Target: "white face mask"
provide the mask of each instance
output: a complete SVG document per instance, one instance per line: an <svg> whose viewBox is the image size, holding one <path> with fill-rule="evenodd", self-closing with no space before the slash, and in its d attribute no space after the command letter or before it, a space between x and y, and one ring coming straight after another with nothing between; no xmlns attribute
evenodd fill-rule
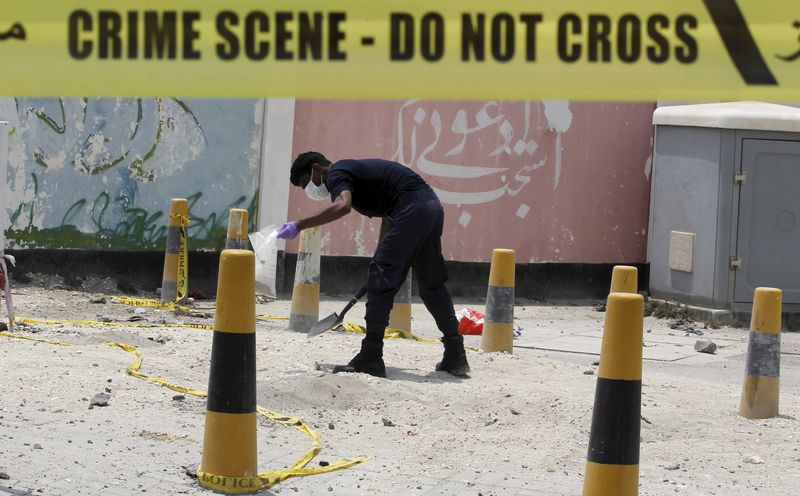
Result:
<svg viewBox="0 0 800 496"><path fill-rule="evenodd" d="M312 177L306 186L305 191L308 197L313 200L318 201L324 200L329 198L329 193L326 186L322 180L320 186L315 185L313 179L313 172Z"/></svg>

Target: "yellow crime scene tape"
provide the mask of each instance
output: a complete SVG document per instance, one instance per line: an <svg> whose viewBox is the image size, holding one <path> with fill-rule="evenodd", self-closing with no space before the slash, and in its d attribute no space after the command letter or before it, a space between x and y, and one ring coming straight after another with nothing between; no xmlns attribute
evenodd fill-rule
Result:
<svg viewBox="0 0 800 496"><path fill-rule="evenodd" d="M188 249L186 227L190 222L189 218L183 215L170 215L170 218L179 218L180 222L179 235L179 241L178 260L176 288L177 297L173 303L176 307L181 303L186 301L188 294Z"/></svg>
<svg viewBox="0 0 800 496"><path fill-rule="evenodd" d="M167 303L163 303L156 299L140 298L116 296L111 296L112 300L118 303L130 306L158 308L177 311L188 311L192 309L187 306L178 304L174 302Z"/></svg>
<svg viewBox="0 0 800 496"><path fill-rule="evenodd" d="M327 0L175 0L160 2L153 0L5 0L0 23L0 57L3 61L2 94L40 96L157 96L347 98L370 99L425 98L456 99L510 99L559 98L593 100L709 100L755 99L781 101L800 101L800 29L797 0L621 0L599 3L593 0L500 0L488 3L482 0L403 0L331 2Z"/></svg>
<svg viewBox="0 0 800 496"><path fill-rule="evenodd" d="M137 298L129 297L111 296L112 300L118 303L131 306L157 308L180 311L189 311L194 309L190 307L173 303L162 303L158 300L154 299ZM281 316L265 314L255 316L260 319L275 320L289 320L289 318ZM162 326L165 327L172 327L170 326Z"/></svg>
<svg viewBox="0 0 800 496"><path fill-rule="evenodd" d="M384 334L385 339L404 339L431 344L442 344L439 340L428 338L419 337L408 331L387 327ZM169 304L162 304L158 300L150 299L141 299L126 297L111 296L112 300L128 305L149 307L174 308ZM336 328L345 332L352 333L365 334L366 330L364 326L350 322L344 322ZM257 318L271 320L289 320L289 318L275 315L258 315ZM140 327L183 327L178 325L169 325L145 324ZM190 327L208 329L213 330L213 326L189 325ZM466 346L464 348L480 352L479 348ZM49 321L45 323L50 323L57 324L66 322ZM124 323L114 323L114 325L127 325ZM102 324L106 323L98 322L90 325ZM24 319L30 323L35 323L28 319ZM78 322L90 322L88 321L75 321Z"/></svg>
<svg viewBox="0 0 800 496"><path fill-rule="evenodd" d="M306 466L322 449L322 436L299 419L287 416L257 405L257 412L263 416L278 424L294 428L312 439L312 447L287 469L261 473L252 477L227 477L203 472L198 469L197 476L214 489L228 494L256 492L273 486L278 483L291 478L322 474L345 469L369 460L368 456L363 456L335 461L324 467L307 468ZM175 385L163 379L146 375L140 372L143 359L142 353L136 346L113 342L100 344L101 346L118 348L135 355L136 359L126 370L129 375L165 387L174 391L202 398L208 397L206 392ZM72 348L73 345L55 341L32 338L9 332L0 332L0 336L12 339L18 339Z"/></svg>
<svg viewBox="0 0 800 496"><path fill-rule="evenodd" d="M167 328L186 329L209 330L213 330L213 326L204 324L168 324L148 323L126 322L109 322L86 320L81 320L63 321L35 319L23 317L17 317L14 322L35 325L64 325L87 326L100 326L121 327L144 328Z"/></svg>
<svg viewBox="0 0 800 496"><path fill-rule="evenodd" d="M109 322L86 320L77 320L67 321L35 319L24 317L17 317L15 322L33 325L61 325L94 326L128 327L135 328L168 328L185 329L214 330L213 325L201 324L168 324L125 322ZM432 344L442 344L439 340L417 336L409 331L392 328L386 328L384 335L385 339L403 339ZM366 334L366 327L350 322L344 322L334 329L349 333ZM288 320L288 317L269 315L260 315L256 318L270 320ZM479 348L466 346L464 348L480 352Z"/></svg>

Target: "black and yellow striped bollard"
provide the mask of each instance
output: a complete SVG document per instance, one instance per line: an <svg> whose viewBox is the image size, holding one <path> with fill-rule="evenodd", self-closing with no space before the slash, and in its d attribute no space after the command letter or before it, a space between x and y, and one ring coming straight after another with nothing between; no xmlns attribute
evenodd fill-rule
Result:
<svg viewBox="0 0 800 496"><path fill-rule="evenodd" d="M188 210L188 199L174 198L170 202L170 210L165 253L165 257L160 298L162 303L183 302L187 296L188 276L187 241L187 234L186 227L189 223Z"/></svg>
<svg viewBox="0 0 800 496"><path fill-rule="evenodd" d="M746 363L746 375L744 379L739 410L740 415L749 419L763 419L778 416L779 400L781 324L782 301L782 290L774 288L759 287L755 290Z"/></svg>
<svg viewBox="0 0 800 496"><path fill-rule="evenodd" d="M253 252L244 250L224 250L220 257L216 309L215 328L213 334L202 462L198 471L198 480L202 485L217 490L230 488L232 492L249 492L241 480L257 476L255 325L255 260Z"/></svg>
<svg viewBox="0 0 800 496"><path fill-rule="evenodd" d="M613 267L610 289L609 293L621 292L622 293L638 293L638 269L632 266L618 265Z"/></svg>
<svg viewBox="0 0 800 496"><path fill-rule="evenodd" d="M634 496L638 494L640 439L642 357L644 301L642 295L627 293L611 293L608 298L593 412L583 491L583 496Z"/></svg>
<svg viewBox="0 0 800 496"><path fill-rule="evenodd" d="M389 318L389 328L411 332L411 309L412 287L412 272L410 269L405 281L396 294L391 312Z"/></svg>
<svg viewBox="0 0 800 496"><path fill-rule="evenodd" d="M244 209L230 209L227 235L225 245L225 249L241 249L245 250L250 249L248 235L248 211Z"/></svg>
<svg viewBox="0 0 800 496"><path fill-rule="evenodd" d="M513 330L515 279L515 251L508 249L494 249L492 255L488 288L485 309L485 314L481 342L481 350L485 352L513 352Z"/></svg>
<svg viewBox="0 0 800 496"><path fill-rule="evenodd" d="M319 321L320 269L321 227L316 227L301 231L299 244L288 329L303 332L307 332Z"/></svg>

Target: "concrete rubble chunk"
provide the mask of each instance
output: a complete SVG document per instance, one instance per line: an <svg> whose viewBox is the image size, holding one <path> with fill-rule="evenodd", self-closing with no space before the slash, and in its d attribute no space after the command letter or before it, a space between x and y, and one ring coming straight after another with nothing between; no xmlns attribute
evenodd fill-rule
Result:
<svg viewBox="0 0 800 496"><path fill-rule="evenodd" d="M90 403L90 410L94 406L107 406L110 399L111 395L107 393L102 392L96 394L91 398Z"/></svg>
<svg viewBox="0 0 800 496"><path fill-rule="evenodd" d="M695 350L701 353L714 354L717 348L717 346L713 341L709 340L697 340L694 346Z"/></svg>
<svg viewBox="0 0 800 496"><path fill-rule="evenodd" d="M743 460L744 463L755 464L764 464L765 462L760 456L756 455L749 455L751 456L746 456Z"/></svg>

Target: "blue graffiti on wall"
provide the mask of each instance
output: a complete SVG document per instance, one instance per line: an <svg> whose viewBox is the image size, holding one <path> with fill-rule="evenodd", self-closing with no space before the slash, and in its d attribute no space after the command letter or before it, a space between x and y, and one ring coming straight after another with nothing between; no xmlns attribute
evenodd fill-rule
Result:
<svg viewBox="0 0 800 496"><path fill-rule="evenodd" d="M0 102L0 118L12 122L9 159L11 226L7 231L10 246L22 247L104 249L152 249L163 245L169 199L173 197L189 198L192 221L189 228L193 248L218 248L224 241L228 211L232 208L247 208L254 215L261 147L261 111L257 101L198 100L186 101L177 98L63 99L16 98Z"/></svg>

